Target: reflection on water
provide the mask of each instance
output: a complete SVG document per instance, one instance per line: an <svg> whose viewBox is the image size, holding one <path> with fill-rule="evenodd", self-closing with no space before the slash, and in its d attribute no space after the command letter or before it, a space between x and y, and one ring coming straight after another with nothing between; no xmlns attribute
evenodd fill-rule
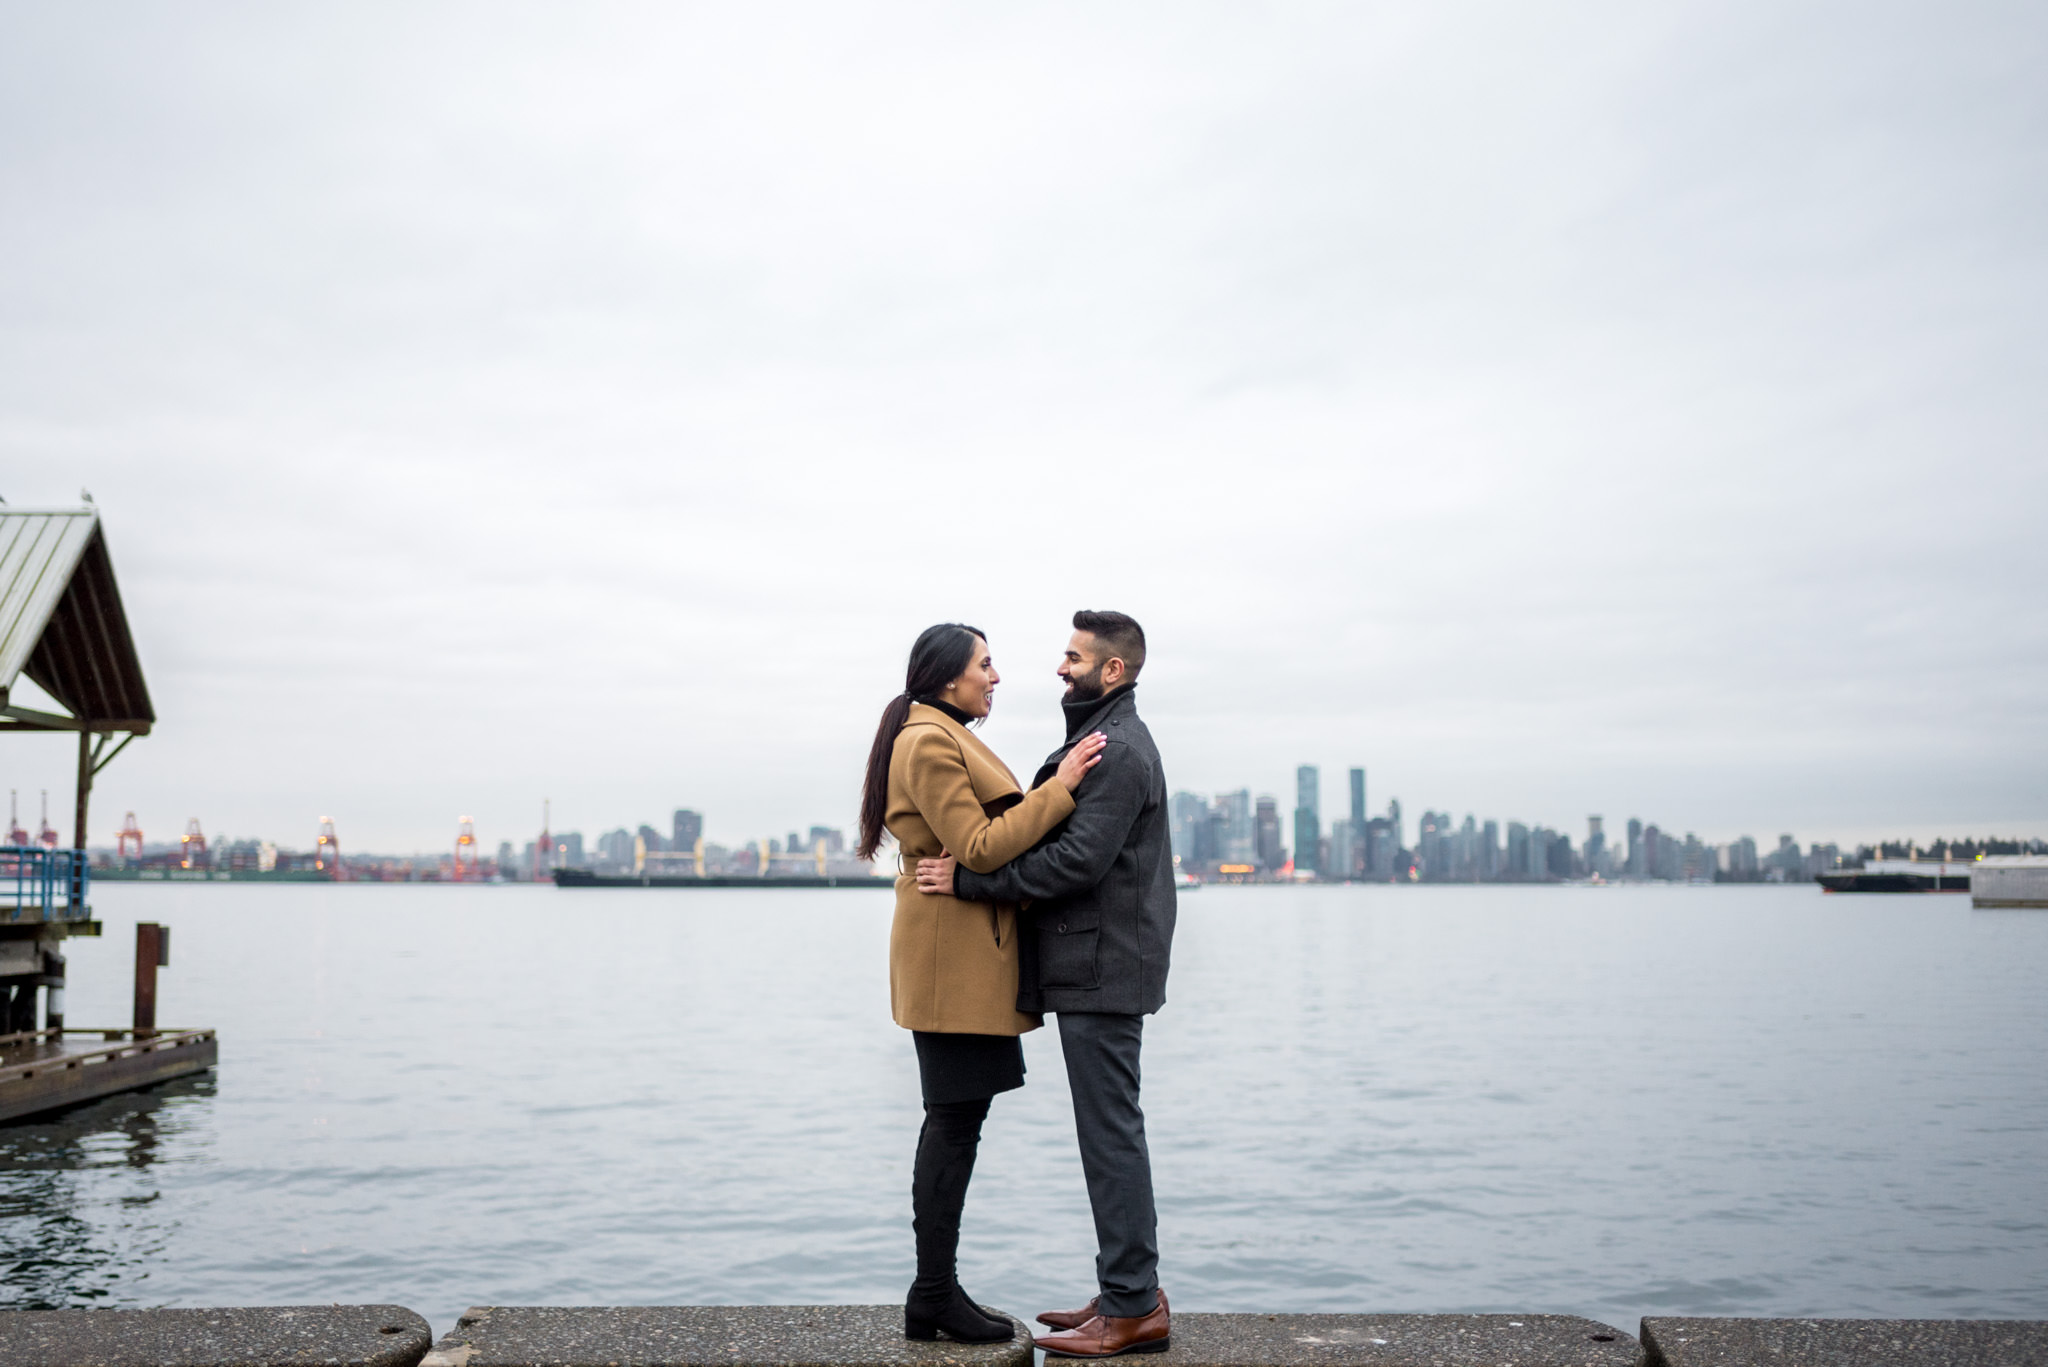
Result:
<svg viewBox="0 0 2048 1367"><path fill-rule="evenodd" d="M205 1073L70 1108L39 1121L0 1126L0 1269L0 1305L8 1309L55 1309L137 1301L152 1266L170 1250L174 1231L160 1213L160 1165L188 1161L206 1147L215 1077Z"/></svg>

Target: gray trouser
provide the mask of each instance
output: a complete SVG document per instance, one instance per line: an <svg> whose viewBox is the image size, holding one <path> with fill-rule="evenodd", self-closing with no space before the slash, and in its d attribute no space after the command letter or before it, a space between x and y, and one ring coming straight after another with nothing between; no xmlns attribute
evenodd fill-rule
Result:
<svg viewBox="0 0 2048 1367"><path fill-rule="evenodd" d="M1155 1208L1147 1143L1139 1100L1143 1017L1135 1015L1057 1012L1057 1023L1073 1102L1080 1153L1098 1239L1099 1313L1115 1317L1142 1316L1156 1308L1158 1257Z"/></svg>

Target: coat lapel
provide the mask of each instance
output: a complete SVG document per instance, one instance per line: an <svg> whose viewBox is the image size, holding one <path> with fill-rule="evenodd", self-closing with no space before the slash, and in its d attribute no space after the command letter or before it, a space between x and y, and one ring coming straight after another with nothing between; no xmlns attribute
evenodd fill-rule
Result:
<svg viewBox="0 0 2048 1367"><path fill-rule="evenodd" d="M967 728L937 709L924 704L913 704L906 724L935 724L954 736L960 745L976 800L985 807L1021 798L1022 790L1014 776L996 755Z"/></svg>

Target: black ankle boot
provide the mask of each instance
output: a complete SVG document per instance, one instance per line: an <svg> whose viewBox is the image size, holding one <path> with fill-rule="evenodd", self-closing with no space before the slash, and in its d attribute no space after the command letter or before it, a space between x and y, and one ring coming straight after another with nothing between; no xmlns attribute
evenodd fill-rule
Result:
<svg viewBox="0 0 2048 1367"><path fill-rule="evenodd" d="M992 1314L962 1288L956 1278L954 1285L960 1296L994 1326L1009 1326L1012 1322L1005 1316Z"/></svg>
<svg viewBox="0 0 2048 1367"><path fill-rule="evenodd" d="M909 1340L935 1340L942 1333L951 1340L967 1343L984 1343L1008 1341L1014 1339L1014 1325L1007 1320L997 1321L984 1314L955 1283L946 1299L934 1303L918 1299L915 1288L906 1303L905 1334Z"/></svg>

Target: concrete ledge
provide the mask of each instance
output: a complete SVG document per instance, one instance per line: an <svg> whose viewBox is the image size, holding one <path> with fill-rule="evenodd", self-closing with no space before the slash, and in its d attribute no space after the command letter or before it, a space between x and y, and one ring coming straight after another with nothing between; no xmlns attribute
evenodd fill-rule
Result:
<svg viewBox="0 0 2048 1367"><path fill-rule="evenodd" d="M21 1311L0 1312L0 1362L9 1367L307 1367L416 1367L431 1345L431 1329L420 1316L397 1306L358 1305L198 1309Z"/></svg>
<svg viewBox="0 0 2048 1367"><path fill-rule="evenodd" d="M2048 1367L2048 1321L1710 1318L1645 1317L1641 1332L1648 1367L1965 1367Z"/></svg>
<svg viewBox="0 0 2048 1367"><path fill-rule="evenodd" d="M1515 1367L1636 1367L1641 1353L1635 1338L1611 1326L1578 1317L1547 1315L1174 1314L1171 1351L1143 1362L1198 1367Z"/></svg>
<svg viewBox="0 0 2048 1367"><path fill-rule="evenodd" d="M1030 1334L1020 1322L1015 1341L984 1345L911 1341L904 1338L902 1305L866 1306L478 1307L466 1311L426 1358L421 1367L700 1367L955 1367L1030 1367L1033 1352Z"/></svg>

